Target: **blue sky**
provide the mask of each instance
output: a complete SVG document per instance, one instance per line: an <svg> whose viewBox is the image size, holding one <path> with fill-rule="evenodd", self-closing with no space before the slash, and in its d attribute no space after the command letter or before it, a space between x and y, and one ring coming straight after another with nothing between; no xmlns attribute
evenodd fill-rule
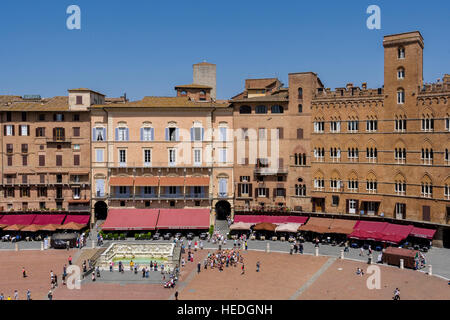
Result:
<svg viewBox="0 0 450 320"><path fill-rule="evenodd" d="M51 0L41 1L5 0L0 2L0 94L39 94L43 96L66 95L69 88L86 87L102 92L109 96L121 96L125 91L132 100L148 95L174 96L174 85L192 83L192 64L204 60L217 64L217 96L222 99L228 98L242 91L245 78L260 77L279 77L287 86L287 75L291 72L315 71L326 87L335 88L351 82L357 85L367 81L369 88L383 85L383 56L382 37L387 34L420 30L425 40L424 63L424 77L426 82L433 82L445 73L450 73L450 42L447 34L450 29L450 0L425 1L401 0L392 1L360 0L326 1L204 0L179 1ZM81 7L81 30L67 30L66 25L66 9L71 3ZM366 9L371 3L381 7L381 30L369 30L366 26Z"/></svg>

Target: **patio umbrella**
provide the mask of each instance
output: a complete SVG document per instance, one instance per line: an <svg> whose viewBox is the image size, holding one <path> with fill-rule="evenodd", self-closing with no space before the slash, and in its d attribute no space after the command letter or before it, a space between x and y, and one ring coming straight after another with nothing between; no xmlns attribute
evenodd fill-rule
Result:
<svg viewBox="0 0 450 320"><path fill-rule="evenodd" d="M252 223L238 222L233 224L228 228L231 230L239 230L243 231L250 230L251 226L253 225Z"/></svg>
<svg viewBox="0 0 450 320"><path fill-rule="evenodd" d="M262 223L256 224L253 229L253 230L260 231L270 231L274 232L277 226L277 225L270 223L264 222Z"/></svg>
<svg viewBox="0 0 450 320"><path fill-rule="evenodd" d="M46 231L56 231L60 225L50 224L42 226L41 225L41 229L39 230Z"/></svg>
<svg viewBox="0 0 450 320"><path fill-rule="evenodd" d="M35 232L41 230L41 226L32 224L32 225L25 226L25 227L20 230L20 231L27 232Z"/></svg>
<svg viewBox="0 0 450 320"><path fill-rule="evenodd" d="M8 225L4 224L0 224L0 229L6 228Z"/></svg>
<svg viewBox="0 0 450 320"><path fill-rule="evenodd" d="M5 231L20 231L23 227L24 229L25 225L21 225L15 224L13 225L11 225L3 229Z"/></svg>
<svg viewBox="0 0 450 320"><path fill-rule="evenodd" d="M60 230L79 230L83 229L86 225L84 224L80 224L73 222L69 222L69 223L62 225L57 228Z"/></svg>
<svg viewBox="0 0 450 320"><path fill-rule="evenodd" d="M303 224L299 223L287 223L276 226L278 227L274 230L277 232L290 232L295 233L299 230L297 229Z"/></svg>

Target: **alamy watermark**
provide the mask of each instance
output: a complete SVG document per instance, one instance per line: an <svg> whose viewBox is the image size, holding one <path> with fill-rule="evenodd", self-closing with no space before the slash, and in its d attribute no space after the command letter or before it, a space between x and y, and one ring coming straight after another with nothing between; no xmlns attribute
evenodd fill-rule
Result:
<svg viewBox="0 0 450 320"><path fill-rule="evenodd" d="M66 13L71 15L67 18L66 23L67 29L72 30L80 30L81 28L81 10L79 6L77 5L71 5L67 7Z"/></svg>
<svg viewBox="0 0 450 320"><path fill-rule="evenodd" d="M366 19L366 25L369 30L372 30L377 29L377 30L381 29L381 10L379 6L375 5L371 5L367 8L366 13L371 15Z"/></svg>

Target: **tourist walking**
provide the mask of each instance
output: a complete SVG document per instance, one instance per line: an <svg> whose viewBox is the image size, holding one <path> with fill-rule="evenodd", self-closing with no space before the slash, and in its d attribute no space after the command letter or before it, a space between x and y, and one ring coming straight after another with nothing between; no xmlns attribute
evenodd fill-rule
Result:
<svg viewBox="0 0 450 320"><path fill-rule="evenodd" d="M18 292L16 289L14 292L14 300L19 300L19 297Z"/></svg>
<svg viewBox="0 0 450 320"><path fill-rule="evenodd" d="M394 292L394 295L393 300L400 300L400 291L397 287Z"/></svg>
<svg viewBox="0 0 450 320"><path fill-rule="evenodd" d="M24 266L22 270L23 278L26 278L27 277L26 272Z"/></svg>
<svg viewBox="0 0 450 320"><path fill-rule="evenodd" d="M248 250L248 244L246 239L245 242L245 250Z"/></svg>
<svg viewBox="0 0 450 320"><path fill-rule="evenodd" d="M245 266L243 263L241 269L242 270L241 275L244 275L245 271Z"/></svg>
<svg viewBox="0 0 450 320"><path fill-rule="evenodd" d="M28 288L27 292L26 296L27 294L27 300L30 301L31 299L31 293L29 289Z"/></svg>
<svg viewBox="0 0 450 320"><path fill-rule="evenodd" d="M360 248L360 252L359 256L363 256L364 254L364 248L362 247Z"/></svg>
<svg viewBox="0 0 450 320"><path fill-rule="evenodd" d="M69 256L68 261L69 265L72 265L72 258L73 257Z"/></svg>
<svg viewBox="0 0 450 320"><path fill-rule="evenodd" d="M259 272L260 270L260 263L261 262L257 261L256 266L256 271Z"/></svg>
<svg viewBox="0 0 450 320"><path fill-rule="evenodd" d="M201 264L202 263L198 262L197 267L197 272L200 273L201 269Z"/></svg>
<svg viewBox="0 0 450 320"><path fill-rule="evenodd" d="M48 295L48 300L52 300L53 299L53 295L52 290L49 290Z"/></svg>
<svg viewBox="0 0 450 320"><path fill-rule="evenodd" d="M175 300L178 300L178 296L179 294L177 290L175 293Z"/></svg>
<svg viewBox="0 0 450 320"><path fill-rule="evenodd" d="M113 272L113 262L111 261L109 265L109 271L112 272Z"/></svg>
<svg viewBox="0 0 450 320"><path fill-rule="evenodd" d="M4 300L4 296L3 293L0 293L0 300Z"/></svg>

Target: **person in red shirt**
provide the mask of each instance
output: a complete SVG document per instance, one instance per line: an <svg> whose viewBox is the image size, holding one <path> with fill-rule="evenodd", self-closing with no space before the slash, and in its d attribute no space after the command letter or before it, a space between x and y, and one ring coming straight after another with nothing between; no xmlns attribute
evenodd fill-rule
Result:
<svg viewBox="0 0 450 320"><path fill-rule="evenodd" d="M26 272L24 266L22 270L23 278L26 278L27 277Z"/></svg>

